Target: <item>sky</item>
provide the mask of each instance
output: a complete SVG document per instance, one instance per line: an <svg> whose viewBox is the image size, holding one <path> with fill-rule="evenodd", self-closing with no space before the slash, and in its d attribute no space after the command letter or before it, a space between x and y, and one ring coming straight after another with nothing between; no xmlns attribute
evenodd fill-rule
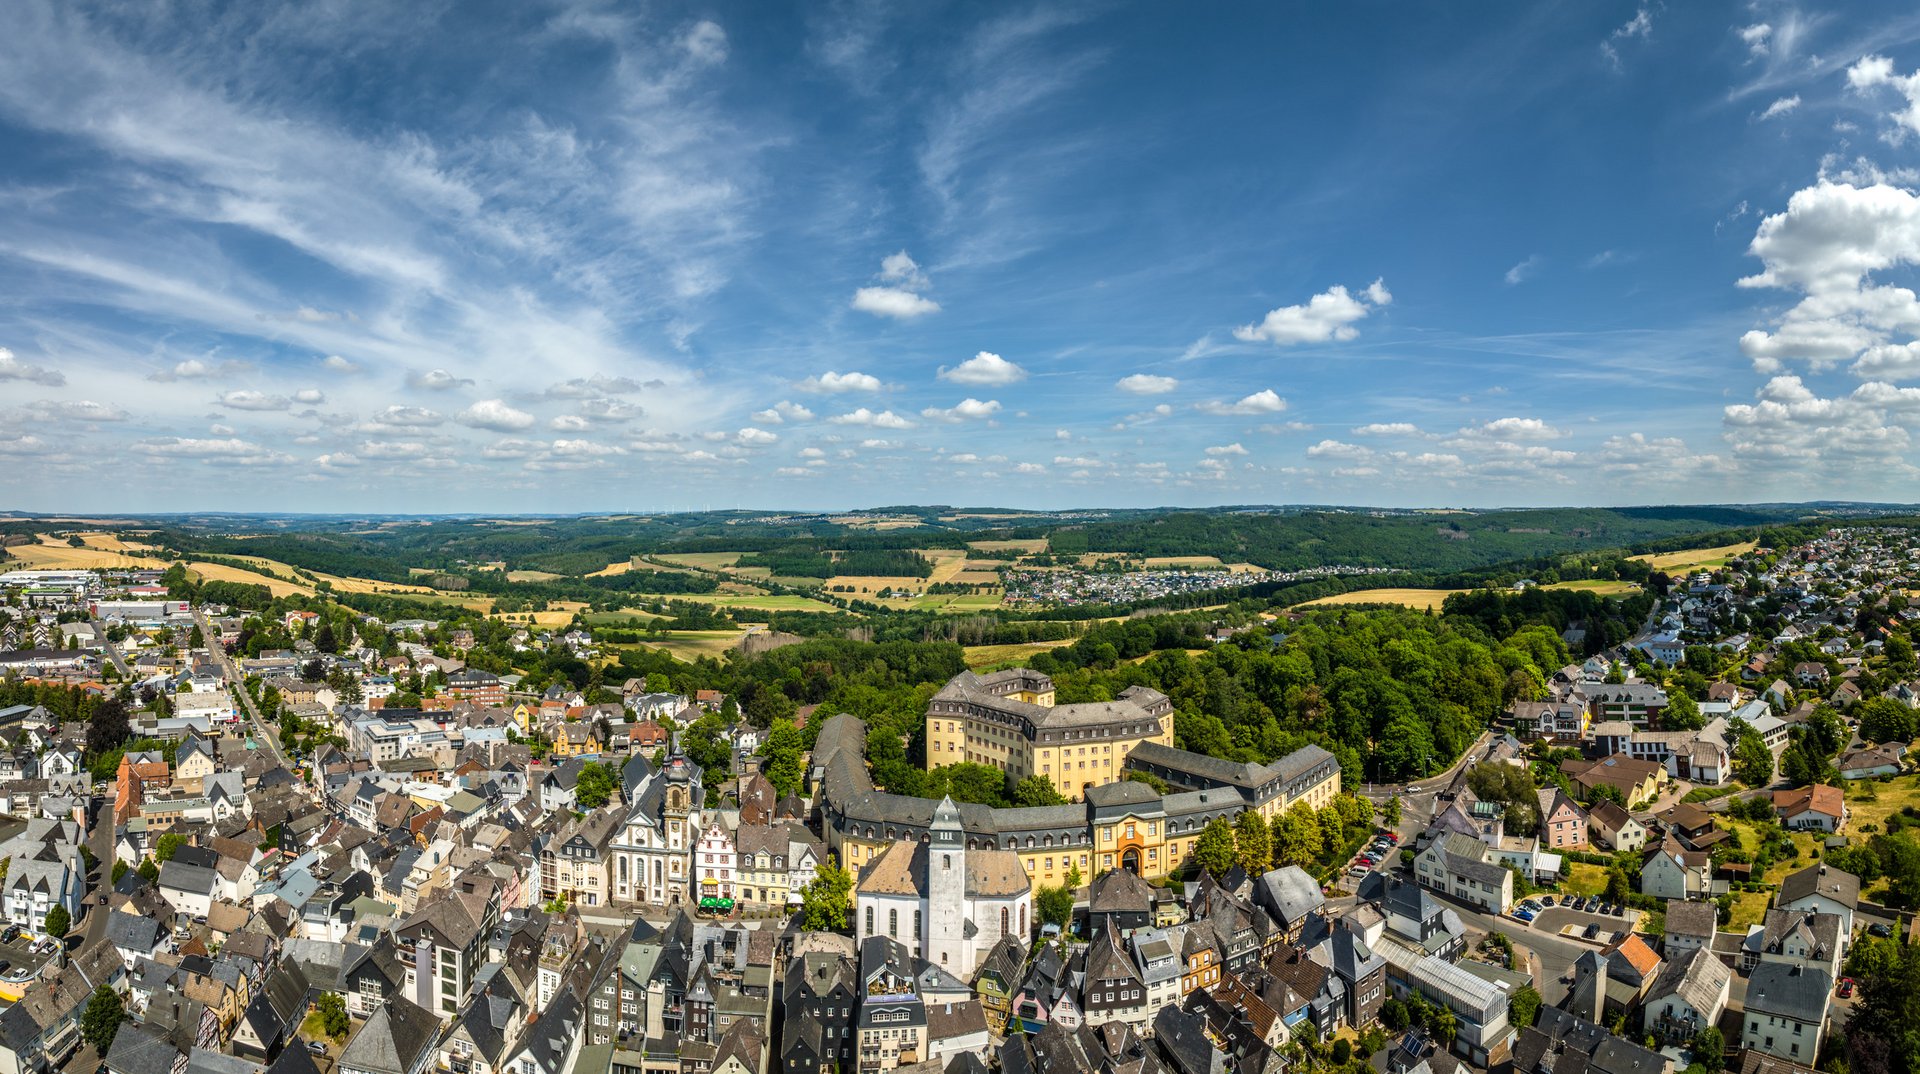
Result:
<svg viewBox="0 0 1920 1074"><path fill-rule="evenodd" d="M582 512L940 503L1034 508L1271 503L1468 506L1920 499L1920 11L1907 4L1409 3L1286 5L815 3L95 3L13 0L0 44L0 508L47 511Z"/></svg>

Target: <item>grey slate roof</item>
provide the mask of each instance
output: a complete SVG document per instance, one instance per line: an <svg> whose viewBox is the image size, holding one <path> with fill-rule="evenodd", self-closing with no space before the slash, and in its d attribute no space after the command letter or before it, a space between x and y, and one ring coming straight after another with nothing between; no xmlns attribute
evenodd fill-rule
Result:
<svg viewBox="0 0 1920 1074"><path fill-rule="evenodd" d="M1859 900L1860 882L1857 876L1820 863L1787 876L1781 883L1776 905L1782 905L1815 894L1831 899L1855 910Z"/></svg>
<svg viewBox="0 0 1920 1074"><path fill-rule="evenodd" d="M1317 881L1298 865L1289 865L1263 874L1256 883L1255 899L1273 913L1287 926L1292 927L1324 906L1324 896Z"/></svg>
<svg viewBox="0 0 1920 1074"><path fill-rule="evenodd" d="M1833 979L1823 970L1773 962L1762 962L1755 967L1749 978L1746 996L1746 1011L1776 1015L1804 1023L1818 1025L1824 1020Z"/></svg>
<svg viewBox="0 0 1920 1074"><path fill-rule="evenodd" d="M375 1074L409 1074L422 1051L434 1047L440 1022L434 1015L404 998L394 996L374 1013L342 1051L339 1061L340 1068L371 1071Z"/></svg>

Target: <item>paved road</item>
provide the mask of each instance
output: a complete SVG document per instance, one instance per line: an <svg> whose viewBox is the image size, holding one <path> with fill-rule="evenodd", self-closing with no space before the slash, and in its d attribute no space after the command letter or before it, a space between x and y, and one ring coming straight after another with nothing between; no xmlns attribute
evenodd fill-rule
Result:
<svg viewBox="0 0 1920 1074"><path fill-rule="evenodd" d="M283 769L292 767L281 749L276 735L265 724L245 687L244 678L238 666L219 644L219 635L206 618L203 609L195 608L193 613L210 653L220 662L227 680L233 687L232 692L240 701L250 721L254 739L265 746Z"/></svg>
<svg viewBox="0 0 1920 1074"><path fill-rule="evenodd" d="M1482 733L1454 764L1440 774L1424 777L1407 785L1389 784L1363 784L1360 789L1363 797L1378 801L1399 797L1429 796L1447 788L1465 768L1482 760L1492 739L1492 731Z"/></svg>
<svg viewBox="0 0 1920 1074"><path fill-rule="evenodd" d="M131 682L132 678L131 671L114 643L108 640L105 624L95 618L91 623L102 646L103 650L121 677L122 681Z"/></svg>
<svg viewBox="0 0 1920 1074"><path fill-rule="evenodd" d="M1526 928L1523 923L1509 917L1494 917L1441 893L1428 889L1429 895L1455 911L1468 929L1480 932L1500 931L1533 955L1531 970L1538 990L1548 1005L1556 1005L1565 998L1573 964L1580 955L1594 949L1593 945Z"/></svg>

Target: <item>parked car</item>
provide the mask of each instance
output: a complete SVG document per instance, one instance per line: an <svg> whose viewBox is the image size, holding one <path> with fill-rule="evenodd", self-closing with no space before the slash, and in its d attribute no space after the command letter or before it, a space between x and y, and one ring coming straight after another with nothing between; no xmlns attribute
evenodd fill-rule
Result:
<svg viewBox="0 0 1920 1074"><path fill-rule="evenodd" d="M1396 833L1388 832L1385 837L1389 842L1395 845L1399 844L1401 840L1400 836Z"/></svg>
<svg viewBox="0 0 1920 1074"><path fill-rule="evenodd" d="M1888 938L1892 936L1892 931L1891 927L1884 923L1877 922L1870 925L1867 930L1871 936L1882 938Z"/></svg>
<svg viewBox="0 0 1920 1074"><path fill-rule="evenodd" d="M1512 915L1518 920L1529 923L1533 921L1535 917L1534 912L1523 910L1517 910Z"/></svg>
<svg viewBox="0 0 1920 1074"><path fill-rule="evenodd" d="M1840 998L1850 998L1853 994L1855 987L1855 981L1850 977L1842 977L1838 983L1837 994Z"/></svg>
<svg viewBox="0 0 1920 1074"><path fill-rule="evenodd" d="M1596 938L1599 932L1599 927L1598 923L1590 923L1586 928L1583 935L1585 939L1592 940Z"/></svg>

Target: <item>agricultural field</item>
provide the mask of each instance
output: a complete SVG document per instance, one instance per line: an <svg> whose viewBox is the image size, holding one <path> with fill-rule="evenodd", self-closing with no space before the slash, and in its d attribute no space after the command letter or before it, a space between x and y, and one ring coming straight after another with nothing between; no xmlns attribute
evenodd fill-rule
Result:
<svg viewBox="0 0 1920 1074"><path fill-rule="evenodd" d="M1758 546L1754 541L1713 548L1686 550L1676 552L1636 556L1631 558L1647 563L1650 567L1671 574L1691 573L1695 570L1717 568L1725 565L1732 558L1754 550Z"/></svg>
<svg viewBox="0 0 1920 1074"><path fill-rule="evenodd" d="M552 581L564 577L563 575L537 570L515 570L507 572L507 579L511 582L541 582Z"/></svg>
<svg viewBox="0 0 1920 1074"><path fill-rule="evenodd" d="M1373 604L1397 604L1423 610L1438 611L1446 596L1469 591L1457 589L1446 590L1402 588L1380 588L1358 590L1306 602L1303 607Z"/></svg>
<svg viewBox="0 0 1920 1074"><path fill-rule="evenodd" d="M1022 540L988 540L967 542L967 546L972 549L997 552L1014 551L1029 555L1039 554L1047 551L1048 543L1046 538Z"/></svg>
<svg viewBox="0 0 1920 1074"><path fill-rule="evenodd" d="M970 668L978 669L1005 664L1017 664L1039 653L1070 644L1077 639L1064 639L1056 641L970 646L963 647L965 661Z"/></svg>
<svg viewBox="0 0 1920 1074"><path fill-rule="evenodd" d="M152 553L157 550L152 545L127 540L117 534L104 532L79 533L82 541L90 547L112 552L119 552L135 555L143 555Z"/></svg>
<svg viewBox="0 0 1920 1074"><path fill-rule="evenodd" d="M676 600L713 605L721 608L755 611L809 611L832 612L840 610L829 604L806 596L790 594L749 594L715 593L711 594L670 594L659 598L666 601Z"/></svg>
<svg viewBox="0 0 1920 1074"><path fill-rule="evenodd" d="M296 595L312 596L314 591L310 586L290 582L224 564L202 562L182 559L190 572L207 581L222 581L266 586L273 597Z"/></svg>
<svg viewBox="0 0 1920 1074"><path fill-rule="evenodd" d="M21 568L40 569L151 568L165 566L164 562L135 552L107 549L93 546L73 547L61 542L55 543L43 533L38 544L6 546L5 551Z"/></svg>
<svg viewBox="0 0 1920 1074"><path fill-rule="evenodd" d="M703 656L719 658L736 647L747 634L746 629L726 631L674 631L665 639L658 641L650 641L641 646L617 646L623 648L665 649L680 660L691 662Z"/></svg>
<svg viewBox="0 0 1920 1074"><path fill-rule="evenodd" d="M986 594L927 595L905 603L914 609L931 609L947 614L961 614L1000 609L1002 602L1002 594L997 590Z"/></svg>
<svg viewBox="0 0 1920 1074"><path fill-rule="evenodd" d="M744 553L738 552L720 552L718 553L684 553L668 555L654 555L647 557L650 561L662 564L685 567L710 571L731 568L735 566Z"/></svg>
<svg viewBox="0 0 1920 1074"><path fill-rule="evenodd" d="M1613 579L1584 579L1554 583L1541 588L1556 590L1576 590L1590 592L1600 596L1615 596L1637 592L1640 588L1636 583Z"/></svg>

